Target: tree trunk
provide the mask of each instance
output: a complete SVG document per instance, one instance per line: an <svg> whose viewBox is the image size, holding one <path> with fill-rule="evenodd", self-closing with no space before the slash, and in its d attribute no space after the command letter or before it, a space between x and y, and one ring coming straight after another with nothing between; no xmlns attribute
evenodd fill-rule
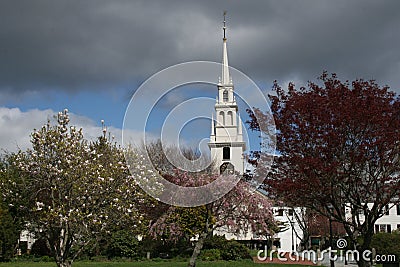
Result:
<svg viewBox="0 0 400 267"><path fill-rule="evenodd" d="M211 212L212 208L212 204L207 204L206 207L206 221L205 226L203 230L204 230L199 236L199 237L198 241L197 241L191 257L189 261L188 267L195 267L197 258L200 253L203 246L205 240L212 232L212 228L210 223L212 219L212 214Z"/></svg>
<svg viewBox="0 0 400 267"><path fill-rule="evenodd" d="M359 267L369 267L371 266L371 262L369 261L365 261L362 257L361 255L360 258L360 259L357 263Z"/></svg>
<svg viewBox="0 0 400 267"><path fill-rule="evenodd" d="M367 236L365 239L366 245L365 243L358 249L359 253L359 261L357 261L357 265L360 267L370 267L372 264L372 255L365 255L367 256L371 259L369 260L364 259L363 254L363 253L365 250L369 250L370 242L371 238Z"/></svg>
<svg viewBox="0 0 400 267"><path fill-rule="evenodd" d="M358 249L359 251L360 256L360 260L357 263L359 267L368 267L372 266L372 254L366 255L369 259L370 260L365 260L362 255L364 251L369 250L371 253L370 246L372 241L373 233L373 228L374 222L370 222L368 226L366 231L362 233L363 240L362 245L360 245Z"/></svg>
<svg viewBox="0 0 400 267"><path fill-rule="evenodd" d="M203 246L204 242L207 237L208 233L203 232L199 237L198 241L197 241L191 257L189 261L188 267L194 267L196 266L196 262L197 258L200 253Z"/></svg>
<svg viewBox="0 0 400 267"><path fill-rule="evenodd" d="M66 262L57 262L57 266L60 267L71 267L71 263L68 261L64 261Z"/></svg>

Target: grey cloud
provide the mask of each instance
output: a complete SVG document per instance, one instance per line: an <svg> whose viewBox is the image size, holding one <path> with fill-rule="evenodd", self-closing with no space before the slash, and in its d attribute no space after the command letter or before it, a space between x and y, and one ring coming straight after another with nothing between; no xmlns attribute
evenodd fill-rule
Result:
<svg viewBox="0 0 400 267"><path fill-rule="evenodd" d="M2 1L0 11L0 89L11 94L34 90L100 90L113 89L142 81L157 71L176 63L194 60L206 60L219 61L221 57L221 23L223 10L228 10L228 46L231 65L243 71L259 83L268 84L275 79L285 81L294 79L302 81L313 79L324 70L337 73L342 77L352 79L357 77L374 78L381 83L390 85L395 89L400 87L399 73L400 69L400 36L399 32L400 18L396 13L400 8L400 2L396 0L375 1L371 0L335 1L324 0L280 1L129 1L108 1L104 0L90 1L37 1Z"/></svg>

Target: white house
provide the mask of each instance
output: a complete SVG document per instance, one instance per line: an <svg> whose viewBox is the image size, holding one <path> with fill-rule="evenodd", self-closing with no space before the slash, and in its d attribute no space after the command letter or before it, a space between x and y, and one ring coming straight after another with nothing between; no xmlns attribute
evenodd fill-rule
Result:
<svg viewBox="0 0 400 267"><path fill-rule="evenodd" d="M385 213L382 217L377 220L374 226L374 231L375 233L382 232L387 232L389 233L393 231L399 229L400 231L400 204L387 204ZM351 211L350 207L346 207L345 209L346 215L349 220L351 219ZM364 215L362 211L360 210L359 214L359 218L361 223L365 220ZM373 204L369 203L367 207L372 208Z"/></svg>
<svg viewBox="0 0 400 267"><path fill-rule="evenodd" d="M287 207L273 207L274 216L275 220L283 223L281 228L281 232L279 232L273 236L274 243L273 245L278 249L282 251L288 252L297 251L300 245L301 239L298 237L302 237L302 231L297 220L296 219L294 213L300 216L302 213L300 207L293 208Z"/></svg>
<svg viewBox="0 0 400 267"><path fill-rule="evenodd" d="M26 247L27 250L30 251L32 247L33 244L35 243L36 239L35 239L33 234L26 230L23 230L20 235L18 242L18 247ZM19 248L16 254L21 255L21 251ZM22 246L22 243L26 243L26 246Z"/></svg>
<svg viewBox="0 0 400 267"><path fill-rule="evenodd" d="M275 220L281 222L281 231L268 238L272 241L272 247L268 248L281 251L286 252L298 251L300 244L301 240L298 236L302 237L302 231L300 228L298 223L294 217L293 211L298 213L296 214L301 214L298 207L294 209L287 207L273 207L274 216ZM262 242L267 240L266 237L257 235L256 233L252 233L251 230L243 231L239 234L233 234L227 233L222 229L215 232L215 234L220 235L224 235L228 239L232 239L242 241L255 241L252 243Z"/></svg>

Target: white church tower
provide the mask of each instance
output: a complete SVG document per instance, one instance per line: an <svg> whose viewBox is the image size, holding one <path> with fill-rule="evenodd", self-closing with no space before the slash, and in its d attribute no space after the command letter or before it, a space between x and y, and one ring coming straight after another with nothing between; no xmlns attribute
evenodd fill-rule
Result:
<svg viewBox="0 0 400 267"><path fill-rule="evenodd" d="M234 88L232 80L229 73L228 57L227 52L226 23L225 17L226 13L224 13L223 30L223 47L222 70L222 75L219 79L218 86L218 94L215 106L215 118L213 114L211 129L210 141L208 145L211 151L211 158L215 164L216 172L229 174L234 173L244 174L244 160L243 153L246 148L246 144L243 140L242 127L242 123L238 114L238 108L234 94Z"/></svg>

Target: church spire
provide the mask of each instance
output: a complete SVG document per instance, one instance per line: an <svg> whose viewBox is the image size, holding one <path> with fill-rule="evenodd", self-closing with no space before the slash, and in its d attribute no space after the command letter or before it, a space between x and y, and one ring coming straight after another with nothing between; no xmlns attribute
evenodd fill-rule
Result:
<svg viewBox="0 0 400 267"><path fill-rule="evenodd" d="M222 70L222 79L221 83L224 85L230 84L229 66L228 63L227 47L226 28L226 11L224 11L223 30L223 51Z"/></svg>
<svg viewBox="0 0 400 267"><path fill-rule="evenodd" d="M223 31L224 35L223 38L225 41L226 37L226 13L227 13L225 10L223 16L224 16L223 25Z"/></svg>
<svg viewBox="0 0 400 267"><path fill-rule="evenodd" d="M210 140L208 144L211 154L211 159L214 161L215 171L221 174L226 173L238 173L243 174L244 170L243 152L246 150L246 144L243 140L241 120L237 114L238 110L238 106L235 99L234 90L234 86L229 71L227 48L226 19L226 12L223 13L223 43L222 68L222 72L217 85L218 90L218 94L215 105L215 112L212 117Z"/></svg>

